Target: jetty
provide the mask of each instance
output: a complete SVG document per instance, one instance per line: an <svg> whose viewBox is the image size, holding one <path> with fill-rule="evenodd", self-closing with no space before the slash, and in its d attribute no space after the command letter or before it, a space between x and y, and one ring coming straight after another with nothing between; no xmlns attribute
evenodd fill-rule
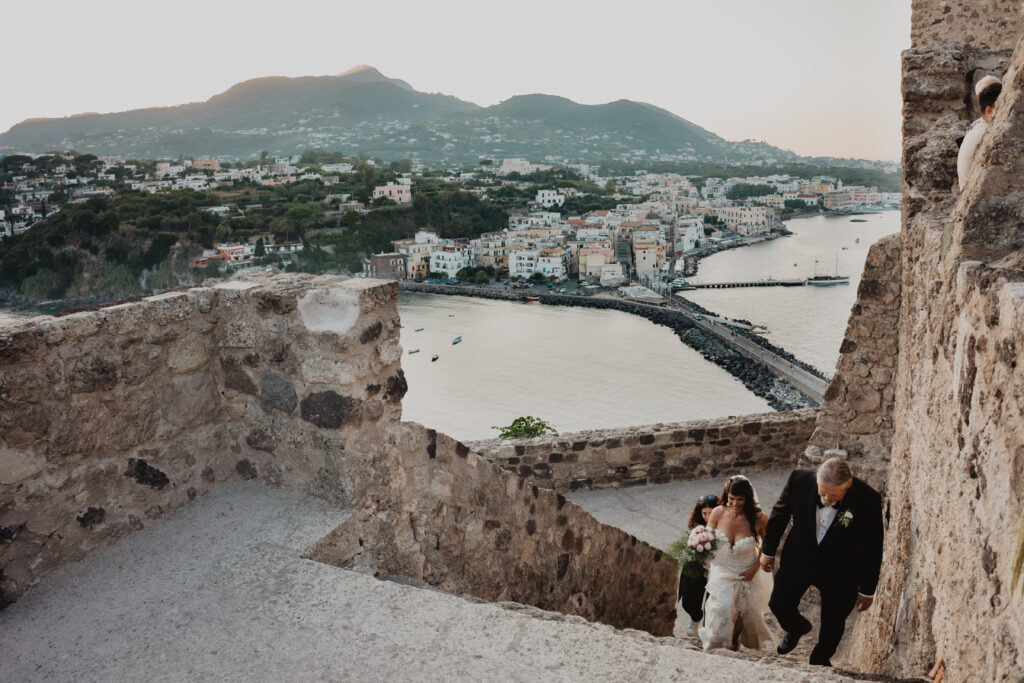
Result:
<svg viewBox="0 0 1024 683"><path fill-rule="evenodd" d="M788 287L805 286L808 281L804 278L799 279L770 279L746 281L702 283L688 282L686 287L696 289L711 289L734 288L759 287Z"/></svg>

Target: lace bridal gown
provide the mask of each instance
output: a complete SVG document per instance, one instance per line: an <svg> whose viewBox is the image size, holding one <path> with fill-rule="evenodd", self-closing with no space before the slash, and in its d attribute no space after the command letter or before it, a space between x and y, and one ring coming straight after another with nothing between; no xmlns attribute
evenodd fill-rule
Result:
<svg viewBox="0 0 1024 683"><path fill-rule="evenodd" d="M715 530L720 545L709 565L704 621L697 632L705 649L733 647L735 628L740 628L738 643L746 648L765 649L772 645L773 637L764 620L772 590L772 576L759 569L751 581L742 580L740 573L750 567L759 556L756 537L742 538L731 547L725 533Z"/></svg>

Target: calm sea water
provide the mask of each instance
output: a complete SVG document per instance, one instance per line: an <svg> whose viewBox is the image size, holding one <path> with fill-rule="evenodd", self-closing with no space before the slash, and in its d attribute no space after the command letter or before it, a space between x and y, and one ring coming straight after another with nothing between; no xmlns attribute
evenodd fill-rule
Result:
<svg viewBox="0 0 1024 683"><path fill-rule="evenodd" d="M681 343L672 331L630 314L614 311L483 300L403 292L398 302L402 321L403 366L410 388L403 402L403 416L464 440L496 437L492 426L509 424L516 416L533 415L549 421L561 432L684 420L769 411L767 403L747 390L738 380ZM453 346L450 340L461 335L464 341Z"/></svg>
<svg viewBox="0 0 1024 683"><path fill-rule="evenodd" d="M765 325L769 330L766 338L831 376L834 370L851 308L854 303L868 249L879 238L900 231L900 211L886 211L880 213L854 217L867 222L851 222L851 217L816 217L789 221L787 225L793 236L716 254L702 261L694 282L753 280L766 278L789 279L814 275L816 263L820 273L834 273L837 261L839 274L850 275L850 284L827 287L757 288L688 291L684 296L715 312Z"/></svg>

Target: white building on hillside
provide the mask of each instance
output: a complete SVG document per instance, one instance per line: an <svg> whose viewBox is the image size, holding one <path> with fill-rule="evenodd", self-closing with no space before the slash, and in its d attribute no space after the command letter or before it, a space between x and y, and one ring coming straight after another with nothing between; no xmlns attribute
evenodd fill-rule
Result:
<svg viewBox="0 0 1024 683"><path fill-rule="evenodd" d="M704 224L702 215L685 215L678 218L676 224L676 240L674 246L674 251L688 252L698 247L705 237L704 232Z"/></svg>
<svg viewBox="0 0 1024 683"><path fill-rule="evenodd" d="M539 250L533 250L522 249L510 251L508 258L509 277L513 278L517 277L524 278L529 278L533 273L537 271L537 261L539 254Z"/></svg>
<svg viewBox="0 0 1024 683"><path fill-rule="evenodd" d="M540 251L537 258L537 271L542 273L546 278L554 278L561 281L567 277L566 258L566 252L562 249L546 249Z"/></svg>
<svg viewBox="0 0 1024 683"><path fill-rule="evenodd" d="M446 274L450 278L455 278L459 271L470 266L472 261L472 254L471 249L452 246L445 246L429 254L430 272Z"/></svg>
<svg viewBox="0 0 1024 683"><path fill-rule="evenodd" d="M539 190L536 195L535 201L545 208L549 208L553 206L563 206L565 201L565 195L549 189L550 190Z"/></svg>

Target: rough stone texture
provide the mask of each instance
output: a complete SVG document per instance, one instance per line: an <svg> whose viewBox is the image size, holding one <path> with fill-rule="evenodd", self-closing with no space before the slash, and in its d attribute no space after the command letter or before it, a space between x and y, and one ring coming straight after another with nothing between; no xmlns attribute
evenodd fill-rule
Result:
<svg viewBox="0 0 1024 683"><path fill-rule="evenodd" d="M1024 32L1024 19L1021 0L912 0L911 42L916 46L947 40L955 40L963 43L996 47L1013 46L1006 43L1008 37L1015 38Z"/></svg>
<svg viewBox="0 0 1024 683"><path fill-rule="evenodd" d="M839 447L850 456L850 463L856 474L880 491L885 489L893 428L892 417L899 341L898 336L899 306L901 286L900 239L897 234L880 239L869 251L855 303L852 309L834 376L818 413L815 428L801 465L812 468L824 459L823 450Z"/></svg>
<svg viewBox="0 0 1024 683"><path fill-rule="evenodd" d="M293 411L298 403L294 387L289 380L275 373L268 372L263 375L261 379L260 406L264 411L269 412L276 409L287 415Z"/></svg>
<svg viewBox="0 0 1024 683"><path fill-rule="evenodd" d="M717 477L796 466L799 456L803 453L815 424L816 409L804 409L794 411L605 430L598 430L525 439L499 439L469 442L469 448L507 470L513 471L539 485L559 492L652 484Z"/></svg>
<svg viewBox="0 0 1024 683"><path fill-rule="evenodd" d="M901 237L902 283L893 442L886 514L885 558L875 606L858 622L853 645L863 669L899 675L923 675L943 652L947 680L1018 680L1024 664L1024 601L1010 587L1015 536L1024 515L1024 247L1021 230L1021 207L1024 203L1024 65L1019 2L947 3L915 3L915 44L904 56L904 217ZM970 87L980 71L998 70L1014 42L1016 46L993 123L979 148L965 191L956 191L955 140L972 116ZM936 21L946 5L953 7L933 32L919 29L922 24ZM933 41L950 37L966 40L970 33L972 45Z"/></svg>
<svg viewBox="0 0 1024 683"><path fill-rule="evenodd" d="M0 530L0 603L14 599L53 570L142 527L229 478L255 478L304 490L329 499L351 503L358 495L371 459L379 454L380 425L397 424L402 413L399 401L401 370L393 348L398 346L397 286L392 283L331 277L280 276L237 280L59 318L39 317L0 329ZM295 410L298 400L334 393L359 406L360 420L344 420L325 429L300 418ZM346 365L348 383L304 378L298 358L317 358ZM370 395L365 386L385 382L394 395ZM339 328L336 311L352 324Z"/></svg>
<svg viewBox="0 0 1024 683"><path fill-rule="evenodd" d="M660 551L622 531L600 523L562 495L499 468L455 440L410 422L388 434L387 457L374 461L374 484L369 487L362 507L348 520L305 552L306 557L342 567L368 567L378 574L410 576L456 594L464 593L493 601L514 601L578 616L622 628L640 629L656 635L672 635L675 616L676 571Z"/></svg>

